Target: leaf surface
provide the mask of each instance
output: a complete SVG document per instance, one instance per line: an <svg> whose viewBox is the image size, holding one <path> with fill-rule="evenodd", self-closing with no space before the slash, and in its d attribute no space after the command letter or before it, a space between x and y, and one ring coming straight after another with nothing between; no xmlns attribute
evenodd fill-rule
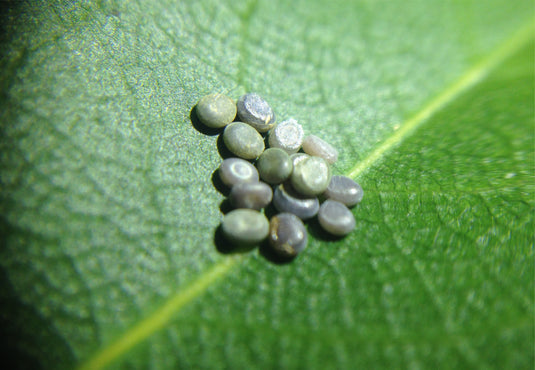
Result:
<svg viewBox="0 0 535 370"><path fill-rule="evenodd" d="M1 68L1 229L2 331L8 339L3 351L29 367L117 366L127 368L372 368L409 367L532 368L534 357L533 236L534 128L533 13L528 1L391 2L389 1L279 1L95 2L15 3L4 13ZM353 209L358 228L343 240L330 240L312 221L308 249L290 265L273 265L256 251L245 255L222 255L214 247L214 231L222 217L219 207L224 198L210 180L220 161L216 136L203 134L191 124L191 109L201 96L218 90L235 97L246 91L258 91L270 102L280 119L293 117L341 150L334 172L354 175L366 191L362 204Z"/></svg>

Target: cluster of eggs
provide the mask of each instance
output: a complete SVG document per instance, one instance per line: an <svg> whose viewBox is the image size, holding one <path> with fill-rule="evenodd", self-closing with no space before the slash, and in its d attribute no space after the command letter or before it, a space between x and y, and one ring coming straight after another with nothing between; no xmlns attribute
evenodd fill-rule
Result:
<svg viewBox="0 0 535 370"><path fill-rule="evenodd" d="M269 104L257 93L249 93L240 97L237 102L223 94L211 94L200 99L195 108L198 119L207 127L223 129L223 143L234 156L223 160L218 171L221 181L230 188L229 201L234 209L225 215L221 224L221 229L226 240L237 247L257 245L267 238L272 249L279 257L293 258L306 247L308 238L304 222L316 216L321 227L330 234L337 236L345 236L355 228L355 219L349 208L362 201L363 193L361 186L348 177L332 175L331 166L338 158L337 149L315 135L305 135L303 128L294 118L276 124L275 114ZM269 219L260 211L272 203L279 213ZM267 150L263 135L267 135Z"/></svg>

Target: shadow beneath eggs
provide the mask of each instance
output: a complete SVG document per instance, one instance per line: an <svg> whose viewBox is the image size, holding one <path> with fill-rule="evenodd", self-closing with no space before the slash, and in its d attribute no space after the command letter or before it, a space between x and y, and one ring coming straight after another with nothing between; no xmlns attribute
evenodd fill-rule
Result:
<svg viewBox="0 0 535 370"><path fill-rule="evenodd" d="M270 202L267 207L264 208L264 213L268 220L271 220L273 216L274 216L280 213L275 207L273 204L273 202Z"/></svg>
<svg viewBox="0 0 535 370"><path fill-rule="evenodd" d="M223 139L223 135L221 133L217 139L217 144L216 142L218 152L223 159L231 158L232 157L236 157L226 146L224 143Z"/></svg>
<svg viewBox="0 0 535 370"><path fill-rule="evenodd" d="M197 115L196 110L197 106L195 105L190 112L190 119L194 128L199 132L205 135L212 136L218 135L222 133L223 129L224 128L211 128L203 124L199 119Z"/></svg>
<svg viewBox="0 0 535 370"><path fill-rule="evenodd" d="M269 141L269 130L268 132L262 133L260 133L263 139L264 143L265 150L270 148Z"/></svg>
<svg viewBox="0 0 535 370"><path fill-rule="evenodd" d="M307 229L310 235L316 239L324 241L338 241L344 238L344 236L336 236L329 233L324 230L321 226L318 220L317 215L315 217L309 220L305 224Z"/></svg>
<svg viewBox="0 0 535 370"><path fill-rule="evenodd" d="M234 209L230 203L229 199L227 198L220 203L220 208L219 206L220 212L224 215L225 215Z"/></svg>
<svg viewBox="0 0 535 370"><path fill-rule="evenodd" d="M232 254L236 248L229 243L224 236L221 225L219 225L216 229L214 235L214 243L217 251L223 254Z"/></svg>
<svg viewBox="0 0 535 370"><path fill-rule="evenodd" d="M278 254L274 251L267 240L264 240L259 247L259 254L263 257L268 261L276 265L285 265L289 264L295 260L296 256L292 257L285 257Z"/></svg>
<svg viewBox="0 0 535 370"><path fill-rule="evenodd" d="M256 245L250 246L238 246L230 242L226 239L220 224L216 229L214 233L214 242L216 249L219 253L227 255L232 254L242 254L249 253L256 248Z"/></svg>
<svg viewBox="0 0 535 370"><path fill-rule="evenodd" d="M224 184L221 180L219 173L219 168L212 173L211 180L214 187L217 191L226 197L230 194L230 188Z"/></svg>

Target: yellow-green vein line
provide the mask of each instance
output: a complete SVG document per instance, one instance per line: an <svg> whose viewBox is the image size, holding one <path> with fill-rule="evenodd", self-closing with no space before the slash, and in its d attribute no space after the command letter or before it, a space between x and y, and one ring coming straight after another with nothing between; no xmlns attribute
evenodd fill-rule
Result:
<svg viewBox="0 0 535 370"><path fill-rule="evenodd" d="M515 35L480 63L471 69L418 112L404 123L399 129L353 168L347 176L356 177L372 166L386 152L400 143L423 123L435 113L452 101L463 92L480 81L499 64L533 38L534 30L533 24L530 24ZM161 307L139 323L124 333L116 340L79 366L79 370L89 370L102 369L134 346L165 326L180 309L202 294L214 283L229 272L233 266L237 264L240 259L238 256L224 259L202 275L189 286L173 295Z"/></svg>
<svg viewBox="0 0 535 370"><path fill-rule="evenodd" d="M137 344L151 335L156 331L160 329L172 319L172 316L184 306L206 291L209 286L227 273L238 261L240 257L227 257L203 274L188 287L178 292L165 302L165 304L141 322L124 333L114 342L110 344L79 367L79 369L89 370L102 369Z"/></svg>
<svg viewBox="0 0 535 370"><path fill-rule="evenodd" d="M534 37L535 30L532 22L529 25L523 28L500 46L479 63L469 70L416 113L402 124L399 129L395 132L376 148L363 160L355 165L349 172L348 176L354 178L358 176L368 169L388 151L398 145L406 138L416 131L415 130L432 116L454 100L458 96L482 80L495 68L506 59L517 51Z"/></svg>

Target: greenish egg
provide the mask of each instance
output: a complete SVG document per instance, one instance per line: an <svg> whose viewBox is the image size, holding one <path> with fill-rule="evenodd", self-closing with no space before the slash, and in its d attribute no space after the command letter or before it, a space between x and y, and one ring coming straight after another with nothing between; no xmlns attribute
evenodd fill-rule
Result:
<svg viewBox="0 0 535 370"><path fill-rule="evenodd" d="M262 180L272 185L281 183L289 178L293 169L293 163L288 154L284 150L277 148L269 148L264 151L257 160L256 165L257 169Z"/></svg>
<svg viewBox="0 0 535 370"><path fill-rule="evenodd" d="M291 184L296 191L306 196L317 196L324 192L327 188L331 179L331 171L328 162L320 157L313 157L313 156L303 160L296 164L291 176Z"/></svg>
<svg viewBox="0 0 535 370"><path fill-rule="evenodd" d="M226 146L232 153L241 158L246 159L255 159L264 151L265 145L262 136L254 128L247 124L242 122L233 122L226 127L223 133L223 140Z"/></svg>
<svg viewBox="0 0 535 370"><path fill-rule="evenodd" d="M210 94L200 99L196 106L196 113L200 121L205 125L212 128L220 128L224 127L233 121L236 116L237 110L236 103L229 97L223 94Z"/></svg>
<svg viewBox="0 0 535 370"><path fill-rule="evenodd" d="M269 222L264 214L252 209L235 209L224 216L221 226L222 231L226 239L233 244L237 246L250 246L261 242L268 236L269 230Z"/></svg>

